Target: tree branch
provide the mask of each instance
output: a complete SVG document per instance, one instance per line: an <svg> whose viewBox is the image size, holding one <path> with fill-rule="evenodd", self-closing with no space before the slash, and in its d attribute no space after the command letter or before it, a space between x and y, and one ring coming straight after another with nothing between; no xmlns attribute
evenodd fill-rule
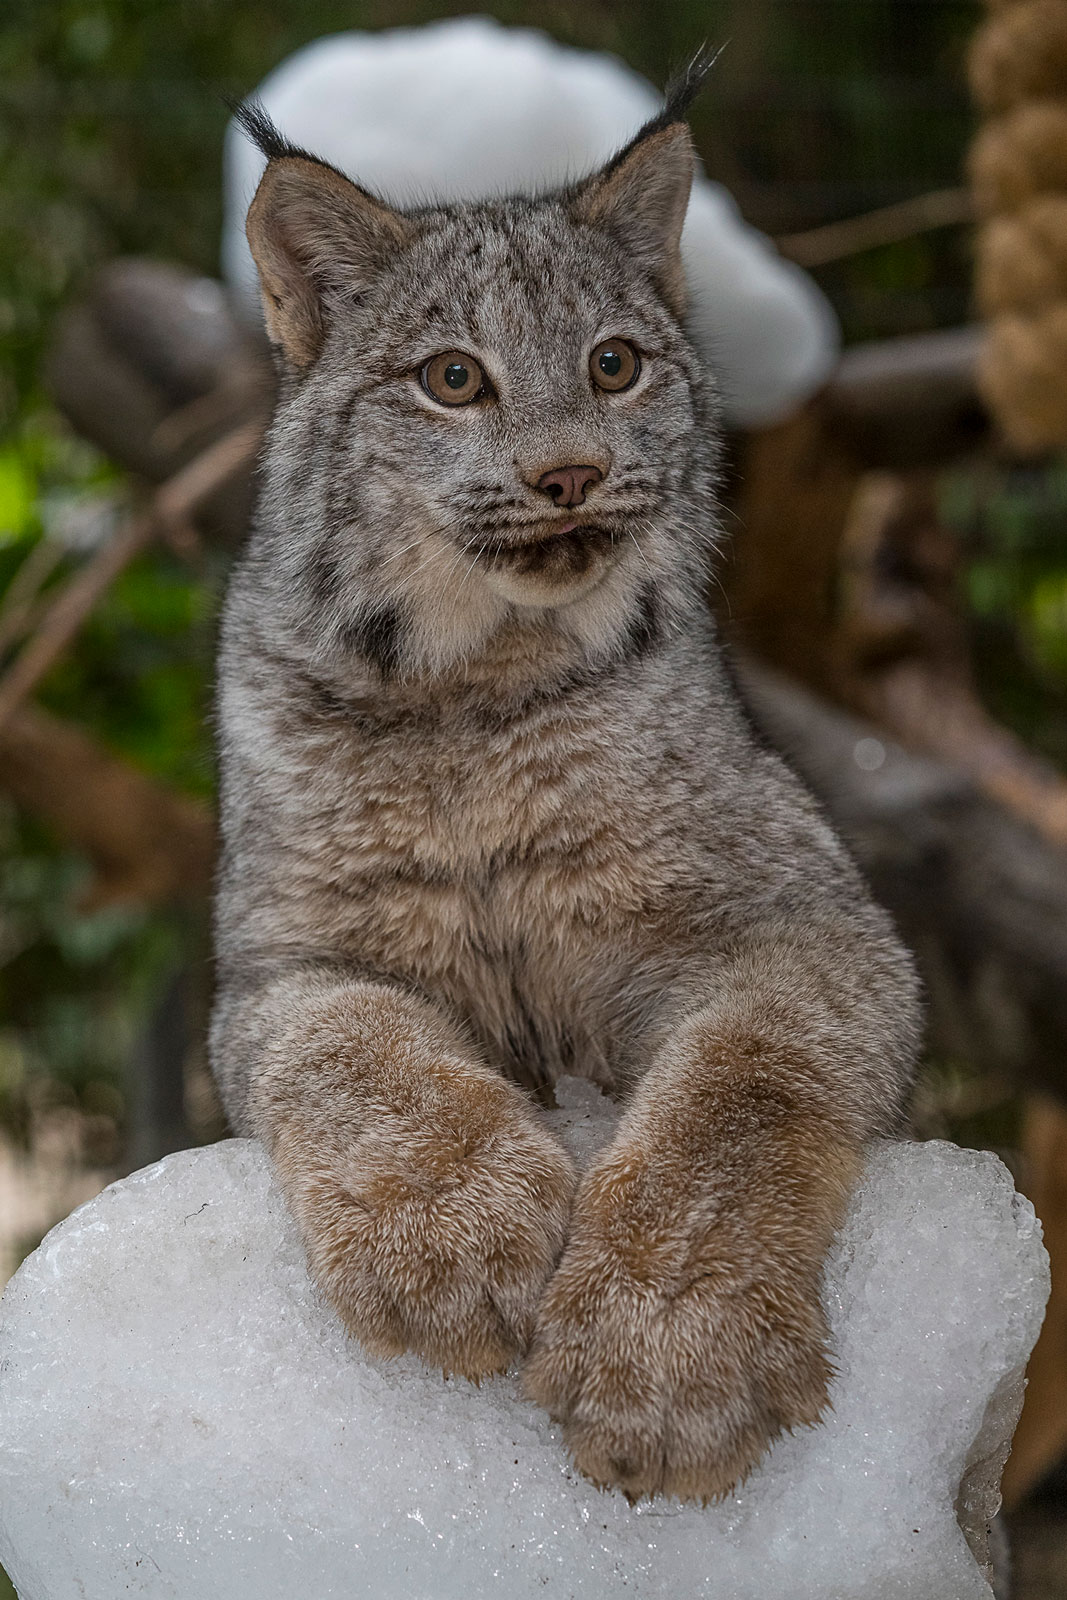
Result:
<svg viewBox="0 0 1067 1600"><path fill-rule="evenodd" d="M82 623L121 571L160 533L169 529L180 537L196 507L230 477L250 463L258 449L262 432L257 424L245 424L208 448L156 491L147 513L131 519L74 574L48 607L37 628L0 683L0 732L75 636Z"/></svg>
<svg viewBox="0 0 1067 1600"><path fill-rule="evenodd" d="M779 238L775 242L784 256L809 269L849 257L877 247L899 242L938 228L972 222L975 209L968 189L957 187L927 193L850 218Z"/></svg>
<svg viewBox="0 0 1067 1600"><path fill-rule="evenodd" d="M214 826L210 811L201 803L176 794L107 751L82 731L40 710L25 707L14 713L0 734L0 785L20 806L45 820L63 840L88 854L99 876L90 901L94 905L123 901L150 903L175 900L202 901L209 891L214 851Z"/></svg>

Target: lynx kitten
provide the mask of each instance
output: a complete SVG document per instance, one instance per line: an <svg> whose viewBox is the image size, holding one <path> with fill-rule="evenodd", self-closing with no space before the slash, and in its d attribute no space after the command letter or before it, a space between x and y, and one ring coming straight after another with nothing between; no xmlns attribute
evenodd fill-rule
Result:
<svg viewBox="0 0 1067 1600"><path fill-rule="evenodd" d="M830 1372L819 1292L822 1264L869 1138L895 1128L918 1036L916 983L907 957L812 798L748 727L724 668L703 594L716 532L714 410L687 330L679 239L694 169L684 112L702 73L693 68L659 115L600 172L557 193L398 211L283 139L254 106L241 117L269 160L246 224L284 384L266 456L257 525L232 583L223 629L219 706L223 834L213 1059L234 1130L265 1142L303 1234L312 1271L356 1338L378 1355L407 1350L472 1379L523 1359L526 1391L561 1421L577 1465L595 1481L637 1495L717 1496L746 1474L778 1431L819 1418ZM618 1136L580 1184L538 1110L562 1072L589 1076L625 1102Z"/></svg>

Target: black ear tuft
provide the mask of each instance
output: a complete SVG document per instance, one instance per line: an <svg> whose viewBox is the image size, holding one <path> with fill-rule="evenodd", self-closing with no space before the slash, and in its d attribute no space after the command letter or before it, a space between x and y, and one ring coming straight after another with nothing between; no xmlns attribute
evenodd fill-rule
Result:
<svg viewBox="0 0 1067 1600"><path fill-rule="evenodd" d="M691 59L683 70L671 78L665 91L665 104L661 111L641 127L633 138L612 159L603 170L605 176L610 175L641 143L668 128L683 122L687 111L725 47L721 46L713 51L706 43Z"/></svg>
<svg viewBox="0 0 1067 1600"><path fill-rule="evenodd" d="M268 160L296 156L306 156L306 152L298 149L282 135L261 103L256 99L228 102L235 122Z"/></svg>
<svg viewBox="0 0 1067 1600"><path fill-rule="evenodd" d="M227 103L237 124L251 141L255 144L268 161L287 158L304 160L337 171L330 163L291 142L279 130L261 103L255 99L240 101L227 99Z"/></svg>
<svg viewBox="0 0 1067 1600"><path fill-rule="evenodd" d="M703 86L704 82L725 48L724 44L713 50L706 41L682 70L671 77L665 89L665 105L661 117L661 125L666 126L684 120L690 106Z"/></svg>

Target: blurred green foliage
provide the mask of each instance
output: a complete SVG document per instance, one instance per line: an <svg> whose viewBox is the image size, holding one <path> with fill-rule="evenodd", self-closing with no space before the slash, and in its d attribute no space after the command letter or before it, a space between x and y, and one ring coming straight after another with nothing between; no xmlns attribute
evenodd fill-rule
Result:
<svg viewBox="0 0 1067 1600"><path fill-rule="evenodd" d="M20 1143L26 1143L36 1120L68 1105L86 1112L86 1129L113 1128L115 1137L85 1152L87 1160L114 1161L121 1152L125 1104L123 1070L160 986L184 957L188 930L175 915L136 908L82 909L91 882L87 863L57 843L37 820L0 799L0 1124ZM41 690L40 703L79 724L156 776L193 794L211 796L212 776L207 714L217 577L192 571L166 552L152 552L130 567L110 590ZM86 539L96 538L125 511L127 488L113 468L63 427L37 399L30 400L0 448L0 591L46 535L63 555L51 573L53 585L69 574Z"/></svg>
<svg viewBox="0 0 1067 1600"><path fill-rule="evenodd" d="M965 596L972 634L972 656L982 696L993 713L1054 762L1067 770L1067 461L1039 467L987 465L946 474L942 487L942 505L946 520L960 531L968 558L964 574Z"/></svg>

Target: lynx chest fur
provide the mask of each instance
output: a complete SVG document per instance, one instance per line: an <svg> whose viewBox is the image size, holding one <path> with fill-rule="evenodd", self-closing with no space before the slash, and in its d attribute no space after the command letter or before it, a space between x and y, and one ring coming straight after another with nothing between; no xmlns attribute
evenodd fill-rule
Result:
<svg viewBox="0 0 1067 1600"><path fill-rule="evenodd" d="M243 874L234 860L230 949L286 947L298 928L305 946L343 955L353 969L407 982L447 1003L469 1023L493 1060L511 1075L536 1086L574 1070L613 1084L671 996L696 896L704 910L728 900L749 838L739 807L745 779L731 769L732 784L704 770L728 748L693 652L656 652L644 666L634 653L547 694L499 696L460 683L427 696L424 686L384 683L374 670L353 673L346 690L294 670L282 686L252 673L242 692L229 691L232 760L250 802L244 845L256 855Z"/></svg>

